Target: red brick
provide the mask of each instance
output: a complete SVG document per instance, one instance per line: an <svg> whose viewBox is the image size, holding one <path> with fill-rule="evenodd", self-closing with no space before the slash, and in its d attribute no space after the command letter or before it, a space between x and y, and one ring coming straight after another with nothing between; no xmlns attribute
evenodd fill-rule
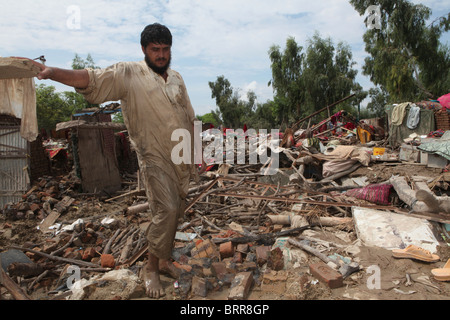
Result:
<svg viewBox="0 0 450 320"><path fill-rule="evenodd" d="M251 272L243 272L237 274L231 284L230 292L228 298L230 300L242 300L246 299L253 283L253 273Z"/></svg>
<svg viewBox="0 0 450 320"><path fill-rule="evenodd" d="M197 296L206 297L207 295L207 281L203 278L196 276L194 276L192 280L191 291L193 295Z"/></svg>
<svg viewBox="0 0 450 320"><path fill-rule="evenodd" d="M34 212L35 214L40 208L39 204L33 203L30 205L30 210Z"/></svg>
<svg viewBox="0 0 450 320"><path fill-rule="evenodd" d="M233 257L233 262L238 263L242 263L243 261L243 254L240 252L235 252L235 253Z"/></svg>
<svg viewBox="0 0 450 320"><path fill-rule="evenodd" d="M343 278L341 274L322 262L318 262L320 263L310 264L310 273L320 281L323 282L328 285L328 287L332 289L342 287L343 285Z"/></svg>
<svg viewBox="0 0 450 320"><path fill-rule="evenodd" d="M279 247L275 248L276 249L271 250L269 254L268 259L267 267L273 270L278 271L283 269L284 267L284 258L283 253Z"/></svg>
<svg viewBox="0 0 450 320"><path fill-rule="evenodd" d="M213 262L211 266L212 272L214 275L215 276L219 278L223 275L227 273L227 270L226 263L222 262Z"/></svg>
<svg viewBox="0 0 450 320"><path fill-rule="evenodd" d="M233 257L235 250L233 243L230 241L228 242L227 242L220 244L219 251L220 249L220 255L222 259Z"/></svg>
<svg viewBox="0 0 450 320"><path fill-rule="evenodd" d="M176 268L181 272L185 271L189 273L190 271L191 273L192 268L193 267L187 264L181 264L175 261L172 263L175 268Z"/></svg>
<svg viewBox="0 0 450 320"><path fill-rule="evenodd" d="M102 254L100 258L101 267L106 268L114 268L115 266L115 260L113 256L114 255L108 254Z"/></svg>
<svg viewBox="0 0 450 320"><path fill-rule="evenodd" d="M82 260L87 261L91 261L91 259L95 257L96 253L95 249L90 247L84 250L82 256Z"/></svg>
<svg viewBox="0 0 450 320"><path fill-rule="evenodd" d="M219 258L220 254L216 245L209 239L206 240L197 242L196 247L191 250L191 256L194 258Z"/></svg>
<svg viewBox="0 0 450 320"><path fill-rule="evenodd" d="M271 247L269 246L260 246L256 248L256 256L258 265L261 266L265 264L266 263L269 256L269 251L270 253Z"/></svg>

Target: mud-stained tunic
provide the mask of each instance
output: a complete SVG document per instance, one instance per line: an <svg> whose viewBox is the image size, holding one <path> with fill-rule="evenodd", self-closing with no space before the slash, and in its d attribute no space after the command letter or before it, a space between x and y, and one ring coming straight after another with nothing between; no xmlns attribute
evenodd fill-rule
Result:
<svg viewBox="0 0 450 320"><path fill-rule="evenodd" d="M131 143L137 154L149 201L152 220L147 233L150 252L162 259L170 258L174 238L178 222L183 215L186 196L190 179L195 178L196 172L193 162L193 134L195 114L190 101L183 78L176 71L169 69L167 81L150 69L144 61L138 62L122 62L104 69L88 69L89 77L89 86L85 89L77 89L90 103L98 104L110 101L121 101L121 105L124 121L129 133ZM181 141L172 141L172 133L178 129L185 129L189 131L191 136L191 164L183 163L176 166L171 159L172 151Z"/></svg>

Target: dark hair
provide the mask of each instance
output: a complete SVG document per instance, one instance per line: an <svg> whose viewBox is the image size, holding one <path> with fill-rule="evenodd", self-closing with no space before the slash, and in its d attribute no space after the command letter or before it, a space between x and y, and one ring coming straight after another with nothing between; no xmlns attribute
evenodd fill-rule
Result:
<svg viewBox="0 0 450 320"><path fill-rule="evenodd" d="M162 25L158 23L153 24L149 25L145 28L141 34L141 44L145 49L150 43L172 45L172 35L170 31L167 27Z"/></svg>

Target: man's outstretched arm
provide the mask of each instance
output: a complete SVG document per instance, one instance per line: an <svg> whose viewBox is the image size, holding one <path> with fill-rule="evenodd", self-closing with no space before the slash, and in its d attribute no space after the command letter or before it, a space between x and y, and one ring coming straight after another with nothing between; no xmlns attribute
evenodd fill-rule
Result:
<svg viewBox="0 0 450 320"><path fill-rule="evenodd" d="M39 67L42 71L36 76L40 80L51 80L79 89L84 89L88 87L89 83L89 75L87 70L79 70L63 69L54 67L50 67L33 60L29 59L34 65ZM21 59L26 59L25 57Z"/></svg>

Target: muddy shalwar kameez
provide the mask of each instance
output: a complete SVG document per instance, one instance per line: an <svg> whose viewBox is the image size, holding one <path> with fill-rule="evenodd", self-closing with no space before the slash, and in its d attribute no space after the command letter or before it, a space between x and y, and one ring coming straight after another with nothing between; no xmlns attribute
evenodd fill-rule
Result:
<svg viewBox="0 0 450 320"><path fill-rule="evenodd" d="M195 115L186 88L184 81L179 73L169 68L167 81L150 69L145 62L140 62L121 62L105 69L88 69L89 75L89 86L85 89L77 89L90 103L98 104L110 101L121 101L121 105L124 121L127 127L131 143L137 155L150 206L151 222L147 231L147 237L149 244L149 251L161 259L170 259L175 234L179 219L183 217L186 196L190 179L195 178L196 172L193 162L193 134ZM190 133L192 154L190 163L174 164L171 158L172 151L181 141L172 141L172 135L175 129L185 129Z"/></svg>

